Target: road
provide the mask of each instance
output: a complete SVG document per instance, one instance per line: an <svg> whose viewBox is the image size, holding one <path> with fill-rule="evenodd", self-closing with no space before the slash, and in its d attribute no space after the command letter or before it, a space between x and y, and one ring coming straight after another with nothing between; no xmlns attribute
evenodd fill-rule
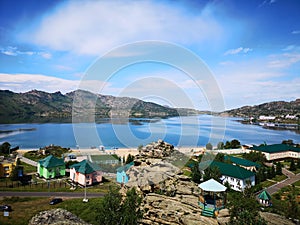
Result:
<svg viewBox="0 0 300 225"><path fill-rule="evenodd" d="M84 198L84 193L82 192L0 192L0 197L42 197L52 197L71 198ZM102 193L87 193L87 198L95 198L102 197L106 194Z"/></svg>
<svg viewBox="0 0 300 225"><path fill-rule="evenodd" d="M271 186L267 188L268 193L272 195L273 194L280 190L282 188L292 184L293 183L299 180L300 180L300 173L299 173L296 175L284 168L282 170L283 174L287 176L288 178Z"/></svg>

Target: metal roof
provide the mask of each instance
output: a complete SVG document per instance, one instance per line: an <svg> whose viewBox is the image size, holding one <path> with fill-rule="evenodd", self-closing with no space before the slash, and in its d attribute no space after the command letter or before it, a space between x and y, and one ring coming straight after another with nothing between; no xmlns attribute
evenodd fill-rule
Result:
<svg viewBox="0 0 300 225"><path fill-rule="evenodd" d="M38 161L40 165L46 168L50 168L54 167L63 166L65 165L64 160L62 159L57 158L52 155L50 155L45 158Z"/></svg>
<svg viewBox="0 0 300 225"><path fill-rule="evenodd" d="M205 191L218 192L222 192L226 191L227 188L225 186L213 179L211 179L198 185L198 187Z"/></svg>

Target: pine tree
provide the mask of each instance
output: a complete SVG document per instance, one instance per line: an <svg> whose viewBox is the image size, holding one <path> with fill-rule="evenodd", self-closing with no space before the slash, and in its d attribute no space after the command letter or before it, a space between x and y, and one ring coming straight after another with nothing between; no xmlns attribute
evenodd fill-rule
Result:
<svg viewBox="0 0 300 225"><path fill-rule="evenodd" d="M294 160L291 160L290 166L289 170L291 171L295 171L297 168L295 164Z"/></svg>
<svg viewBox="0 0 300 225"><path fill-rule="evenodd" d="M121 222L122 211L121 204L122 200L122 196L116 188L109 187L109 191L107 195L104 196L102 203L97 210L98 214L97 213L96 219L99 223L100 224L105 225L120 224Z"/></svg>
<svg viewBox="0 0 300 225"><path fill-rule="evenodd" d="M276 165L276 174L278 175L282 175L282 166L280 162L279 161Z"/></svg>
<svg viewBox="0 0 300 225"><path fill-rule="evenodd" d="M133 189L128 190L126 194L126 198L122 206L122 219L121 224L124 225L133 225L138 224L138 221L142 218L143 214L141 210L140 209L141 199L137 193L136 192L135 188L131 188Z"/></svg>

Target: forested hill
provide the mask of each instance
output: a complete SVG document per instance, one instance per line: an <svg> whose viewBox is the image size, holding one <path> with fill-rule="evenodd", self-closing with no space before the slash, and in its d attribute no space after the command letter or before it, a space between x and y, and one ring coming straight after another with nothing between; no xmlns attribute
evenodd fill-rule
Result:
<svg viewBox="0 0 300 225"><path fill-rule="evenodd" d="M294 101L287 102L283 101L275 101L271 102L253 106L244 106L240 108L225 111L223 114L225 114L236 117L259 117L260 115L271 116L277 116L277 117L289 115L300 115L300 99L297 99Z"/></svg>
<svg viewBox="0 0 300 225"><path fill-rule="evenodd" d="M187 110L182 110L178 113L176 109L167 107L133 98L123 97L118 97L96 94L90 92L79 90L68 93L64 95L60 92L50 93L34 90L24 93L16 93L6 90L0 90L0 123L15 123L46 122L72 122L72 109L76 115L81 115L82 119L80 122L90 122L89 120L94 118L87 117L93 111L96 119L114 117L142 117L146 118L161 117L169 117L187 114L192 111ZM73 108L73 100L74 96L77 96L78 102L77 106Z"/></svg>

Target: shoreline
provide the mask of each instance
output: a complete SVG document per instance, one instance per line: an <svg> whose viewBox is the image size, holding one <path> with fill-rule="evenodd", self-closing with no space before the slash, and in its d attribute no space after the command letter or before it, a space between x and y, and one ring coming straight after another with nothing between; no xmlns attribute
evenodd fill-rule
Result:
<svg viewBox="0 0 300 225"><path fill-rule="evenodd" d="M103 150L86 148L76 149L70 149L70 154L74 154L78 156L95 155L108 155L115 154L119 156L120 157L126 157L130 154L135 156L139 153L138 148L138 147L134 148L123 148L109 149ZM205 147L195 147L189 146L191 147L175 147L175 151L176 149L182 153L186 154L204 151ZM18 149L17 152L22 155L23 155L27 152L32 151L37 151L40 149L35 149L29 148L31 149Z"/></svg>

